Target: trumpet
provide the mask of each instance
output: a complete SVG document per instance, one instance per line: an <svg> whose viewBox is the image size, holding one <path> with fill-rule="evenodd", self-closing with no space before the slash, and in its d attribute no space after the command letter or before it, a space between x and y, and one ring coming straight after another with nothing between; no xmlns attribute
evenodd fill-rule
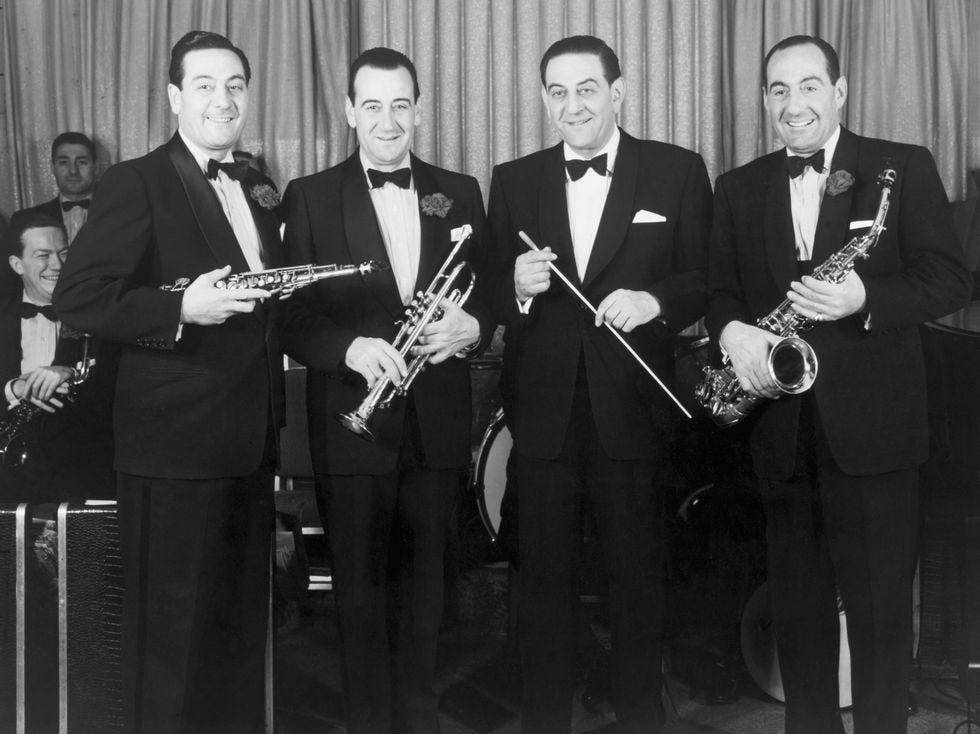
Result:
<svg viewBox="0 0 980 734"><path fill-rule="evenodd" d="M386 263L371 260L358 264L332 264L317 266L311 264L232 274L214 284L216 288L233 290L251 288L258 288L268 291L271 295L286 299L296 290L313 284L323 279L380 272L388 268ZM183 291L191 284L191 278L183 277L176 280L173 284L159 286L162 291Z"/></svg>
<svg viewBox="0 0 980 734"><path fill-rule="evenodd" d="M471 225L463 225L458 241L443 263L427 290L418 292L406 309L406 317L391 344L404 359L417 344L423 330L429 324L439 321L444 313L443 301L447 301L463 307L472 291L477 279L467 261L462 261L449 270L450 265L466 240L472 235ZM404 396L429 359L429 355L418 355L409 362L405 376L396 383L386 376L379 378L363 401L354 411L338 415L337 419L345 428L367 440L374 441L374 435L369 425L375 410L388 408L396 397ZM465 290L453 285L463 277L467 278Z"/></svg>

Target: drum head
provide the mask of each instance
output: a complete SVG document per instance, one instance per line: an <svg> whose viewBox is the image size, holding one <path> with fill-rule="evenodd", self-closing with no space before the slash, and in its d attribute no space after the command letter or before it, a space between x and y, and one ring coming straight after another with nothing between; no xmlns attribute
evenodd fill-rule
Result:
<svg viewBox="0 0 980 734"><path fill-rule="evenodd" d="M769 695L777 700L785 702L785 696L780 672L774 626L769 604L767 584L763 583L751 596L744 609L741 626L741 650L746 667L754 682ZM850 663L846 618L843 610L840 614L840 657L839 668L840 708L846 708L852 705Z"/></svg>
<svg viewBox="0 0 980 734"><path fill-rule="evenodd" d="M501 507L507 481L507 462L513 443L509 429L505 425L502 411L498 411L485 434L478 453L473 484L474 493L482 521L492 540L497 542L501 521Z"/></svg>

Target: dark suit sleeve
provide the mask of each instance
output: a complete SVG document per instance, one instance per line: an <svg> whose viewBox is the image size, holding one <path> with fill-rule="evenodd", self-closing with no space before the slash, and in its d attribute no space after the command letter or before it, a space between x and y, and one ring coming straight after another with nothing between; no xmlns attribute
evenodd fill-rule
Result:
<svg viewBox="0 0 980 734"><path fill-rule="evenodd" d="M496 322L509 327L520 325L524 317L518 308L514 284L514 264L516 257L520 254L515 245L516 236L503 181L504 175L499 165L493 169L488 208L489 239L491 244L489 268L491 273L492 287L489 295L491 308Z"/></svg>
<svg viewBox="0 0 980 734"><path fill-rule="evenodd" d="M731 177L721 175L716 183L714 198L713 219L710 237L708 278L709 305L705 320L705 325L711 337L717 341L721 331L729 322L736 320L748 323L754 322L748 315L738 271L735 245L736 237L728 189Z"/></svg>
<svg viewBox="0 0 980 734"><path fill-rule="evenodd" d="M134 168L118 164L107 171L101 182L87 221L72 245L55 289L54 304L60 319L76 329L124 342L172 349L180 320L182 294L140 284L140 277L153 250L152 214L145 182Z"/></svg>
<svg viewBox="0 0 980 734"><path fill-rule="evenodd" d="M707 294L705 285L709 234L712 220L712 198L710 184L704 162L700 155L694 155L680 185L683 190L679 216L673 240L671 274L650 288L649 292L657 298L661 305L661 316L669 329L676 332L692 324L704 314Z"/></svg>
<svg viewBox="0 0 980 734"><path fill-rule="evenodd" d="M491 342L496 325L496 321L492 313L491 303L494 284L492 258L492 244L483 203L482 193L475 178L469 178L468 198L471 203L471 219L473 247L469 250L469 258L477 279L473 292L463 309L478 320L480 328L479 350L472 352L473 357L487 347Z"/></svg>
<svg viewBox="0 0 980 734"><path fill-rule="evenodd" d="M358 335L356 331L341 326L316 306L312 297L313 287L298 291L283 303L282 340L284 350L289 356L305 365L334 375L346 373L345 357L349 346ZM317 263L310 222L310 204L302 186L290 182L283 197L279 212L285 225L284 245L288 265L298 265Z"/></svg>
<svg viewBox="0 0 980 734"><path fill-rule="evenodd" d="M922 323L945 315L962 307L969 300L972 284L955 231L944 187L928 150L917 146L913 148L900 175L904 178L896 207L897 218L887 217L885 227L897 227L902 266L897 272L868 277L864 282L867 298L866 313L870 314L870 330L878 331Z"/></svg>

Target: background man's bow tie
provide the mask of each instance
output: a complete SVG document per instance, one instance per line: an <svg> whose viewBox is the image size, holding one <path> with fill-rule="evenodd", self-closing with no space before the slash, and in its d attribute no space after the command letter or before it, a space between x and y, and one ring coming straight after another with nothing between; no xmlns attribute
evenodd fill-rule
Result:
<svg viewBox="0 0 980 734"><path fill-rule="evenodd" d="M578 160L574 159L565 161L565 165L570 179L576 181L583 177L587 171L591 168L598 174L604 177L607 172L607 154L603 154L588 160Z"/></svg>
<svg viewBox="0 0 980 734"><path fill-rule="evenodd" d="M368 169L367 173L372 188L381 188L385 183L390 182L403 189L408 189L411 181L411 169L407 167L398 169L394 171L382 171L374 169Z"/></svg>
<svg viewBox="0 0 980 734"><path fill-rule="evenodd" d="M45 305L41 306L30 302L22 301L20 305L20 315L22 319L31 319L40 314L50 321L55 322L57 319L52 305Z"/></svg>
<svg viewBox="0 0 980 734"><path fill-rule="evenodd" d="M61 201L61 207L64 212L68 212L75 207L80 207L87 210L90 204L90 199L82 199L84 200L66 201Z"/></svg>
<svg viewBox="0 0 980 734"><path fill-rule="evenodd" d="M824 150L822 149L808 157L794 156L788 156L787 162L790 178L796 178L802 174L806 166L810 166L815 171L819 173L824 169Z"/></svg>
<svg viewBox="0 0 980 734"><path fill-rule="evenodd" d="M207 165L207 177L210 179L217 179L219 171L223 171L231 178L238 181L243 181L249 166L248 161L219 162L213 159L209 159Z"/></svg>

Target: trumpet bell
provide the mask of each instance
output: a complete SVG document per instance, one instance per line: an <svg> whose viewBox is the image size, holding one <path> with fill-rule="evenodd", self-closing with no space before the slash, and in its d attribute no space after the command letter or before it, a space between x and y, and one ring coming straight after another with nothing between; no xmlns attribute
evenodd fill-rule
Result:
<svg viewBox="0 0 980 734"><path fill-rule="evenodd" d="M344 414L338 414L337 419L345 428L354 433L369 441L374 441L375 437L365 421L356 411Z"/></svg>
<svg viewBox="0 0 980 734"><path fill-rule="evenodd" d="M794 395L807 391L815 381L818 369L818 362L815 352L807 342L797 337L785 337L776 343L771 350L768 359L769 371L782 393Z"/></svg>

